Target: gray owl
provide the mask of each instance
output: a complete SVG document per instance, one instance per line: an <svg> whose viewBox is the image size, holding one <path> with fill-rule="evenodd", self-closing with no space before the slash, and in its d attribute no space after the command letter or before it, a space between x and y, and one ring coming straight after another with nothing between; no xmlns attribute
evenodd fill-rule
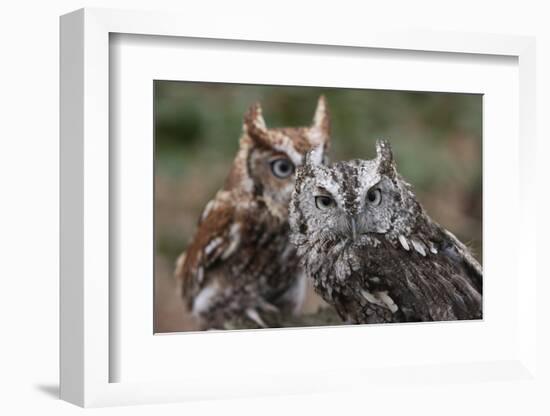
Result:
<svg viewBox="0 0 550 416"><path fill-rule="evenodd" d="M455 236L430 218L419 203L410 186L397 172L390 145L387 141L377 140L377 157L373 160L352 160L325 166L321 164L321 152L313 151L307 154L305 165L298 169L295 189L290 206L291 241L296 245L307 275L313 279L315 288L327 302L334 306L342 319L349 323L375 323L480 319L482 315L482 268L469 251Z"/></svg>
<svg viewBox="0 0 550 416"><path fill-rule="evenodd" d="M187 308L200 322L201 329L232 328L237 321L239 327L267 327L266 315L276 322L280 314L299 312L305 293L305 279L296 256L296 249L289 241L288 208L295 181L295 169L302 165L306 153L314 147L320 147L322 154L328 148L330 140L330 119L325 97L319 97L312 125L304 127L267 128L260 105L254 104L245 115L239 149L224 185L206 206L200 218L195 235L185 251L178 260L175 273L182 283L182 295Z"/></svg>

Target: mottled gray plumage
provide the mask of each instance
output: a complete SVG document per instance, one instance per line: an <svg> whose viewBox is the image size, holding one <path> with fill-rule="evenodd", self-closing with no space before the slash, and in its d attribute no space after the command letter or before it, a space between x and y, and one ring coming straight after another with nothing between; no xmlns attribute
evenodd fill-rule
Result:
<svg viewBox="0 0 550 416"><path fill-rule="evenodd" d="M316 289L326 301L335 306L342 319L351 323L371 323L479 319L482 315L482 269L465 245L429 217L415 197L410 186L397 172L389 143L380 139L377 143L377 157L373 160L353 160L324 166L319 163L319 155L314 151L309 153L303 166L298 169L295 190L291 201L289 219L292 232L291 241L296 245L307 275L312 278Z"/></svg>

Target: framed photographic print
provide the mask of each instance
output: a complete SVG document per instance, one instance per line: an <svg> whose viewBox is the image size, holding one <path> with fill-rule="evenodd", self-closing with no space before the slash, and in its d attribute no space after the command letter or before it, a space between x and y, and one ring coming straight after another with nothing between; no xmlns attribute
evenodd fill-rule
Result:
<svg viewBox="0 0 550 416"><path fill-rule="evenodd" d="M156 80L154 84L155 162L155 333L199 330L338 325L357 323L391 323L481 318L482 286L481 260L482 200L482 94L249 85ZM304 199L298 191L293 197L295 179L305 172L304 158L318 146L328 158L342 161L375 158L376 138L386 134L395 139L387 140L394 170L380 175L381 161L364 161L355 171L354 164L330 165L336 178L334 182L315 177L313 195ZM361 264L361 259L374 259L394 253L384 264L403 264L407 270L419 267L401 282L391 280L391 276L408 276L406 271L377 269L375 265ZM465 269L451 268L433 277L430 273L440 267L447 268L445 250L455 251ZM470 244L466 252L432 220L428 212ZM343 262L356 262L355 269L344 269L341 286L337 277ZM397 173L397 166L414 185L418 199ZM359 184L373 182L369 188L350 187L355 173ZM256 120L266 127L261 137L253 130ZM389 178L396 180L396 188L381 189ZM350 198L362 200L356 207L343 202ZM314 276L318 269L326 270L327 276ZM426 208L415 212L419 199ZM324 253L317 259L311 255L319 250ZM312 177L325 174L322 167ZM322 232L314 231L319 220ZM327 188L339 189L333 196ZM376 168L371 172L366 170L371 164ZM382 218L388 213L394 220Z"/></svg>
<svg viewBox="0 0 550 416"><path fill-rule="evenodd" d="M82 406L146 403L211 398L371 389L397 381L404 385L446 381L525 380L534 374L535 306L529 287L534 287L536 275L528 243L536 227L527 212L532 204L527 177L533 165L534 49L533 38L474 34L364 31L359 37L345 32L327 37L320 29L303 35L296 30L281 31L270 25L256 26L245 34L233 32L228 21L206 27L185 15L86 9L61 17L61 397ZM501 230L511 217L523 223L502 239Z"/></svg>

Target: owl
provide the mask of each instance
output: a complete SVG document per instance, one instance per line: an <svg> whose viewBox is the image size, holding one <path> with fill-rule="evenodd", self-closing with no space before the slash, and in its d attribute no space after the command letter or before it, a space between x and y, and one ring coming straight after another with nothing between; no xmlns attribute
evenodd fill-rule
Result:
<svg viewBox="0 0 550 416"><path fill-rule="evenodd" d="M289 221L291 229L291 240L296 246L307 276L313 280L315 289L329 303L333 305L342 319L349 323L378 323L478 319L482 318L482 268L465 245L452 234L430 218L418 201L409 184L397 172L389 142L379 139L376 145L377 157L372 160L356 160L340 162L327 166L321 164L321 151L314 150L308 154L304 165L298 169L295 188L290 206Z"/></svg>
<svg viewBox="0 0 550 416"><path fill-rule="evenodd" d="M175 275L181 281L182 295L187 307L199 320L201 329L227 329L239 321L239 327L267 327L265 316L276 317L284 313L297 313L305 296L306 280L296 255L296 249L289 241L288 208L294 187L296 167L302 166L306 152L316 146L323 155L327 150L330 140L330 118L325 98L320 96L311 126L296 128L267 128L259 104L252 105L244 117L243 130L238 151L224 185L204 208L193 239L177 262Z"/></svg>

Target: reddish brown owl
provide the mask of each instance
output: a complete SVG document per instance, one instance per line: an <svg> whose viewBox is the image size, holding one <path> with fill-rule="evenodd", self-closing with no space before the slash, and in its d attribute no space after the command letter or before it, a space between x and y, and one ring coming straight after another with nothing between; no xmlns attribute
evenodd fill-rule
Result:
<svg viewBox="0 0 550 416"><path fill-rule="evenodd" d="M300 309L305 293L305 281L296 256L296 251L289 241L288 208L295 181L295 169L302 165L305 155L311 148L320 146L324 153L328 148L330 136L330 120L324 96L319 98L312 126L296 128L266 128L260 104L253 105L245 115L240 146L224 186L206 206L199 220L198 228L192 241L177 262L176 275L182 282L182 296L191 313L199 318L203 329L228 328L228 323L237 320L256 326L265 327L265 315L276 316L280 313L295 312Z"/></svg>

